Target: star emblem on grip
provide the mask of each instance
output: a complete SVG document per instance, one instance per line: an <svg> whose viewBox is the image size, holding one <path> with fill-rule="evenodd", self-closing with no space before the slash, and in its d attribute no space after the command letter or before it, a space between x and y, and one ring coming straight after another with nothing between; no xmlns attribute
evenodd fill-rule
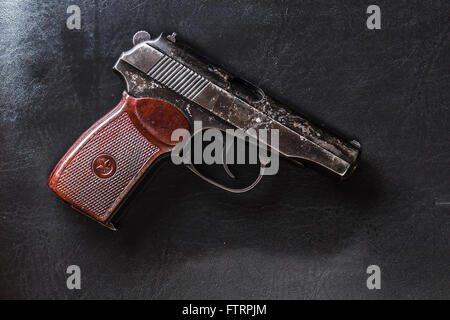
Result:
<svg viewBox="0 0 450 320"><path fill-rule="evenodd" d="M96 157L93 162L92 165L93 172L99 177L102 178L106 178L110 177L115 174L116 168L116 163L113 157L109 155L105 154L103 154Z"/></svg>

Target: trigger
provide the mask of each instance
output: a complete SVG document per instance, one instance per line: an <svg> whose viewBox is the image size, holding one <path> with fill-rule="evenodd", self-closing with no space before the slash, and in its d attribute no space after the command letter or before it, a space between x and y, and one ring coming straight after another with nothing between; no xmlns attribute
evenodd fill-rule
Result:
<svg viewBox="0 0 450 320"><path fill-rule="evenodd" d="M235 175L231 172L227 164L226 163L225 161L223 164L224 169L228 176L232 178L232 179L236 179Z"/></svg>
<svg viewBox="0 0 450 320"><path fill-rule="evenodd" d="M243 193L251 190L259 183L263 176L262 174L259 174L255 181L253 183L246 187L242 188L230 188L222 184L216 182L202 174L191 164L189 164L185 166L198 176L207 182L226 191L228 191L234 193Z"/></svg>
<svg viewBox="0 0 450 320"><path fill-rule="evenodd" d="M223 150L222 157L223 167L228 176L232 178L232 179L236 179L235 175L232 173L228 166L227 161L226 163L227 158L226 156L228 152L227 148L225 147Z"/></svg>

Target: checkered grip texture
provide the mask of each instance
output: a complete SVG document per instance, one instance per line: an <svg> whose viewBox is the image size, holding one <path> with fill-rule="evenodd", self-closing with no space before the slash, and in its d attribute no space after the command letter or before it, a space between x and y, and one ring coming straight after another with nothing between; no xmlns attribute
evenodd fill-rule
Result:
<svg viewBox="0 0 450 320"><path fill-rule="evenodd" d="M137 181L136 176L153 155L159 151L158 147L150 142L143 136L139 132L132 123L127 113L123 113L98 131L78 152L62 173L55 187L61 192L72 202L78 205L83 211L87 211L97 216L99 220L104 221L119 204L121 200L130 187ZM109 154L116 162L116 172L110 178L101 178L94 174L92 167L93 160L100 154Z"/></svg>

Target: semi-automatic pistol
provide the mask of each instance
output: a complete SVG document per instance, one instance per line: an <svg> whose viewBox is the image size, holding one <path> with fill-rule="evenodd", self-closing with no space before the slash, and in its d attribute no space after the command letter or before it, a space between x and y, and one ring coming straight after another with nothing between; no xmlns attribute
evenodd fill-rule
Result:
<svg viewBox="0 0 450 320"><path fill-rule="evenodd" d="M114 229L115 217L119 207L155 161L169 154L183 139L172 140L172 134L177 129L193 130L194 121L201 121L204 128L215 128L220 130L241 129L245 132L254 132L260 129L277 130L279 139L276 147L265 141L271 149L282 157L310 167L317 168L341 179L348 177L356 167L360 152L360 144L354 141L348 143L316 126L266 95L261 89L232 75L221 67L213 65L184 46L178 44L174 34L167 36L163 34L153 40L146 31L139 31L133 38L133 48L121 54L113 68L125 79L126 89L118 105L81 135L55 167L48 180L49 187L72 206L109 228ZM187 167L210 183L221 186L201 174L192 166ZM244 188L236 191L246 191L251 188ZM229 191L237 190L224 188Z"/></svg>

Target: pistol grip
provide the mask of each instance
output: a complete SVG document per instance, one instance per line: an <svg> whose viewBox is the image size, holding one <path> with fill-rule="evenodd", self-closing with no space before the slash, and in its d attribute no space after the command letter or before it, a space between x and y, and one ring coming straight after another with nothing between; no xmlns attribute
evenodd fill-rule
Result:
<svg viewBox="0 0 450 320"><path fill-rule="evenodd" d="M164 101L152 98L134 98L125 92L119 104L84 133L72 146L55 167L48 180L48 185L59 196L74 207L101 223L111 227L110 220L129 192L137 183L151 164L161 155L170 151L179 141L171 141L171 135L174 130L179 128L188 129L189 125L187 120L180 111L170 104Z"/></svg>

